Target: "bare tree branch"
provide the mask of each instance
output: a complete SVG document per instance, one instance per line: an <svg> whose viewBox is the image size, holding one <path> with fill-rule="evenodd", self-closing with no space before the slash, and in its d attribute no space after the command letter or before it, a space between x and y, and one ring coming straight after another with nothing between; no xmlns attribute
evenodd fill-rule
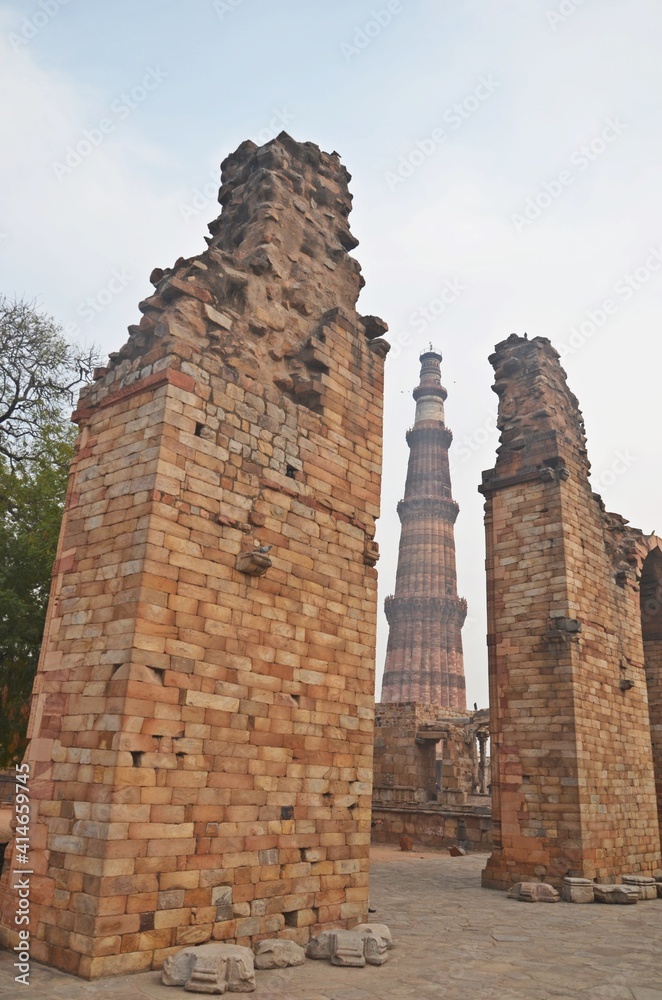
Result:
<svg viewBox="0 0 662 1000"><path fill-rule="evenodd" d="M19 300L11 301L0 295L0 453L13 466L29 458L40 429L57 419L74 404L77 389L91 380L94 367L99 364L98 351L94 346L87 348L69 343L53 319L37 311L34 304Z"/></svg>

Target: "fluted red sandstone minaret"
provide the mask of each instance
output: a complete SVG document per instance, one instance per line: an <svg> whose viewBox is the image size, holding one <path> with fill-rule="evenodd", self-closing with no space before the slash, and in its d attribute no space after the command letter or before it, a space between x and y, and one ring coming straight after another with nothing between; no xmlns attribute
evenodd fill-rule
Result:
<svg viewBox="0 0 662 1000"><path fill-rule="evenodd" d="M452 498L448 454L452 436L444 421L444 401L448 395L441 383L440 370L441 354L431 349L421 355L421 378L413 393L416 404L415 423L406 436L410 451L404 498L397 508L402 525L395 591L385 602L385 612L390 626L381 702L425 702L463 710L466 706L461 631L466 614L466 601L457 596L454 527L459 508Z"/></svg>

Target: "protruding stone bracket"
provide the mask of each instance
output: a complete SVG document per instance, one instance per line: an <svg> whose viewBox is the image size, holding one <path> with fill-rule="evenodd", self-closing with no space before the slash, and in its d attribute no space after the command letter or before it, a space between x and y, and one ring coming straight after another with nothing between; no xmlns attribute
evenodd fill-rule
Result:
<svg viewBox="0 0 662 1000"><path fill-rule="evenodd" d="M364 548L364 563L369 566L375 566L380 556L379 545L374 539L366 538Z"/></svg>
<svg viewBox="0 0 662 1000"><path fill-rule="evenodd" d="M570 473L565 464L564 459L558 458L549 461L548 465L546 461L540 470L540 478L543 482L556 481L564 481L569 479Z"/></svg>
<svg viewBox="0 0 662 1000"><path fill-rule="evenodd" d="M385 358L391 348L391 346L389 342L382 338L379 338L369 341L369 350L376 354L381 358Z"/></svg>
<svg viewBox="0 0 662 1000"><path fill-rule="evenodd" d="M577 619L562 617L558 617L549 620L547 629L544 636L545 641L550 642L555 642L578 641L580 633L582 632L582 624Z"/></svg>
<svg viewBox="0 0 662 1000"><path fill-rule="evenodd" d="M368 315L361 317L365 327L365 336L370 341L381 340L388 329L388 325L384 320L376 316Z"/></svg>
<svg viewBox="0 0 662 1000"><path fill-rule="evenodd" d="M264 553L256 551L247 551L238 554L236 561L236 569L242 573L251 576L263 576L272 565L271 559Z"/></svg>

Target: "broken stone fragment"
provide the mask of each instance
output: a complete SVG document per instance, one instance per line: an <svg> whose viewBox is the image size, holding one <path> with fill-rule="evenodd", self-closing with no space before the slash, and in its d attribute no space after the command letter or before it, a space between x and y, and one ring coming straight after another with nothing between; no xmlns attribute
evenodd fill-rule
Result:
<svg viewBox="0 0 662 1000"><path fill-rule="evenodd" d="M623 875L622 880L624 885L636 887L639 891L639 898L643 900L652 899L656 899L658 895L658 891L657 884L654 878L640 875Z"/></svg>
<svg viewBox="0 0 662 1000"><path fill-rule="evenodd" d="M588 879L573 877L565 877L562 884L561 895L563 900L574 903L594 903L594 883Z"/></svg>
<svg viewBox="0 0 662 1000"><path fill-rule="evenodd" d="M379 317L369 315L362 317L365 328L365 335L368 340L372 340L376 338L382 338L388 330L388 326L386 322Z"/></svg>
<svg viewBox="0 0 662 1000"><path fill-rule="evenodd" d="M255 551L247 551L239 554L236 559L236 568L240 572L250 576L263 576L272 565L271 559L265 554Z"/></svg>
<svg viewBox="0 0 662 1000"><path fill-rule="evenodd" d="M541 882L519 882L507 891L507 898L516 899L521 901L536 902L549 902L554 903L560 901L560 894L554 887L549 884Z"/></svg>
<svg viewBox="0 0 662 1000"><path fill-rule="evenodd" d="M449 855L453 857L463 856L467 856L467 850L458 845L454 845L449 848Z"/></svg>
<svg viewBox="0 0 662 1000"><path fill-rule="evenodd" d="M304 949L294 942L286 939L267 939L259 942L255 948L255 967L260 970L296 966L304 964L306 955Z"/></svg>
<svg viewBox="0 0 662 1000"><path fill-rule="evenodd" d="M306 953L307 957L315 960L330 959L333 951L335 930L327 930L322 932L314 938L311 939L306 948Z"/></svg>
<svg viewBox="0 0 662 1000"><path fill-rule="evenodd" d="M348 967L362 967L366 964L364 939L358 934L352 931L339 930L334 932L334 940L333 951L331 955L331 964Z"/></svg>
<svg viewBox="0 0 662 1000"><path fill-rule="evenodd" d="M183 986L187 991L213 995L220 995L226 992L252 992L256 986L252 953L249 948L221 943L209 943L202 945L184 948L175 954L167 957L162 970L162 983L167 986Z"/></svg>
<svg viewBox="0 0 662 1000"><path fill-rule="evenodd" d="M628 904L637 903L639 899L639 889L635 886L611 884L596 885L594 887L594 896L595 902L615 904Z"/></svg>
<svg viewBox="0 0 662 1000"><path fill-rule="evenodd" d="M209 320L216 325L224 329L229 330L232 328L232 321L228 316L220 312L212 306L207 303L204 306L204 310Z"/></svg>
<svg viewBox="0 0 662 1000"><path fill-rule="evenodd" d="M388 959L387 952L393 948L392 937L387 925L367 923L358 925L352 931L336 930L324 931L310 941L306 949L306 955L313 959L328 959L335 965L362 967L366 964L383 965Z"/></svg>
<svg viewBox="0 0 662 1000"><path fill-rule="evenodd" d="M392 936L387 925L378 923L363 923L353 928L354 932L360 935L364 943L364 954L367 964L376 965L383 965L388 959L387 952L394 947Z"/></svg>

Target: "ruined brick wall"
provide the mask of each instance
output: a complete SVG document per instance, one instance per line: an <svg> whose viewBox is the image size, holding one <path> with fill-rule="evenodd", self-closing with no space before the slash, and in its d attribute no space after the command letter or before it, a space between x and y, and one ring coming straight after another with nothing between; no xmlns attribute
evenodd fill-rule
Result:
<svg viewBox="0 0 662 1000"><path fill-rule="evenodd" d="M376 708L373 787L374 802L383 804L422 803L436 800L436 753L437 741L429 740L416 743L416 733L422 724L435 722L439 713L439 706L420 703L378 703Z"/></svg>
<svg viewBox="0 0 662 1000"><path fill-rule="evenodd" d="M380 822L372 831L372 841L397 844L404 833L412 836L417 844L439 848L460 844L468 849L487 851L491 846L490 796L471 795L479 772L471 744L476 730L471 713L457 713L453 719L445 719L446 710L437 705L418 703L380 703L375 706L375 736L373 790L373 819ZM487 713L483 711L475 714L482 728ZM441 765L441 788L437 784Z"/></svg>
<svg viewBox="0 0 662 1000"><path fill-rule="evenodd" d="M576 399L568 389L556 353L544 337L528 341L514 335L498 346L491 360L495 368L501 438L495 470L485 473L482 489L486 499L487 572L493 810L495 849L484 873L484 885L505 889L520 879L540 877L557 884L565 874L609 880L625 873L657 871L661 863L637 570L641 569L649 542L620 519L605 514L600 498L591 491L583 425Z"/></svg>
<svg viewBox="0 0 662 1000"><path fill-rule="evenodd" d="M492 849L492 823L489 806L458 808L437 805L427 808L422 805L412 808L373 804L373 821L380 821L372 830L372 842L397 845L403 835L412 837L414 848L425 847L440 850L457 845L472 853L486 853Z"/></svg>
<svg viewBox="0 0 662 1000"><path fill-rule="evenodd" d="M152 275L156 293L141 305L142 321L79 403L80 427L31 716L29 752L33 806L31 837L32 957L89 978L157 967L178 946L220 938L246 944L268 935L304 942L323 927L353 924L367 916L376 613L375 520L379 511L384 323L354 310L362 281L349 228L348 175L337 158L283 134L261 149L247 141L223 163L220 219L212 225L208 251ZM14 944L16 902L6 867L0 889L3 944Z"/></svg>

